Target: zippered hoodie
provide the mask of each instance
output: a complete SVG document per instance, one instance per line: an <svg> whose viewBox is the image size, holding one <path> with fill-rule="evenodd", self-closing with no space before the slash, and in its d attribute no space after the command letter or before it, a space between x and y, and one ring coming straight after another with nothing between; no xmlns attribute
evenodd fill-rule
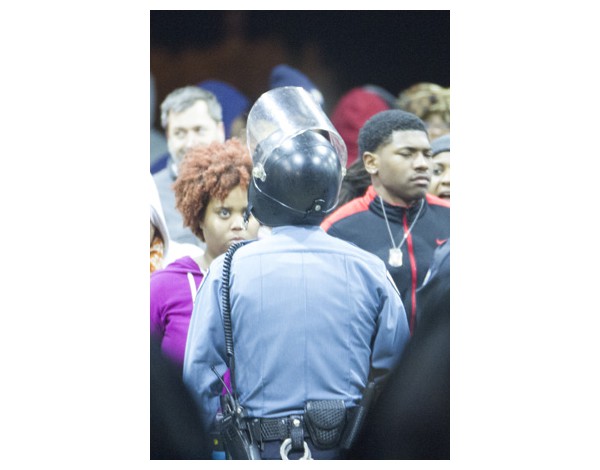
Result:
<svg viewBox="0 0 600 470"><path fill-rule="evenodd" d="M321 227L331 235L353 243L359 247L376 255L384 261L401 294L411 332L413 333L416 319L416 290L422 283L429 268L435 248L443 243L450 235L450 203L427 193L421 212L408 237L401 247L403 262L399 267L390 266L388 262L390 249L392 245L379 198L372 184L363 196L355 199L338 208L322 222ZM409 209L383 202L395 245L398 245L417 215L421 202L417 201Z"/></svg>

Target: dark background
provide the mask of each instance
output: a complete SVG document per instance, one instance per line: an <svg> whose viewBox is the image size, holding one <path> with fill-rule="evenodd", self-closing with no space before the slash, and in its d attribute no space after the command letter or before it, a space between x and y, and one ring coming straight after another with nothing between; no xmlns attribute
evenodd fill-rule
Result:
<svg viewBox="0 0 600 470"><path fill-rule="evenodd" d="M152 10L150 16L150 67L156 81L158 104L171 91L178 87L197 83L206 79L219 79L229 82L253 100L269 89L268 80L271 69L279 63L286 63L301 70L315 83L325 97L325 109L329 112L343 94L353 87L369 83L383 87L395 95L412 84L424 81L433 82L446 87L450 87L450 14L449 10L415 11L185 11Z"/></svg>

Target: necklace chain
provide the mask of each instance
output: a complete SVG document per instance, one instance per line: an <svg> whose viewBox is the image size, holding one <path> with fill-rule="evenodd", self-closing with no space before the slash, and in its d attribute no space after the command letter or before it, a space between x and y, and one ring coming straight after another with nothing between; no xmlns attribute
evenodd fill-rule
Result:
<svg viewBox="0 0 600 470"><path fill-rule="evenodd" d="M417 220L420 214L424 204L424 199L421 200L421 204L415 218L404 235L401 241L397 247L395 244L394 239L391 230L390 225L388 221L385 208L381 196L379 196L379 200L381 205L385 221L393 248L396 249L400 249L409 235Z"/></svg>

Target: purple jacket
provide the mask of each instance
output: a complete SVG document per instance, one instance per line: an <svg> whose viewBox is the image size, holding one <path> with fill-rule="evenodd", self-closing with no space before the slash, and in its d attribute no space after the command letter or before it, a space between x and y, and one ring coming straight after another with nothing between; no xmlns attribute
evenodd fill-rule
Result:
<svg viewBox="0 0 600 470"><path fill-rule="evenodd" d="M150 322L151 334L156 336L160 341L163 354L175 361L179 366L183 366L188 329L192 311L195 293L204 276L196 263L191 257L187 256L173 262L163 269L155 272L150 276ZM190 284L188 272L193 277L194 287Z"/></svg>

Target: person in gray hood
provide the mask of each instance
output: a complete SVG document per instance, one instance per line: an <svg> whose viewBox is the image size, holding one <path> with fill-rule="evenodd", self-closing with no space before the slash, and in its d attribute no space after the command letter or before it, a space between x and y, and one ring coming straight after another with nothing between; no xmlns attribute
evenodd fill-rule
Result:
<svg viewBox="0 0 600 470"><path fill-rule="evenodd" d="M176 259L186 256L202 256L203 250L196 245L185 243L179 243L171 240L166 224L162 207L154 181L150 175L149 179L150 191L150 273L162 269Z"/></svg>

